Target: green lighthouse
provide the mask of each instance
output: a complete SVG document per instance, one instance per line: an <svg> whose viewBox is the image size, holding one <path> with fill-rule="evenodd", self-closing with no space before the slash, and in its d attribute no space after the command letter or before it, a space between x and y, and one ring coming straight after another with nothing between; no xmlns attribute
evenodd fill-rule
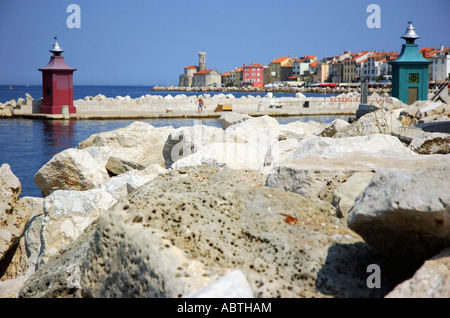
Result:
<svg viewBox="0 0 450 318"><path fill-rule="evenodd" d="M409 25L405 33L401 38L405 39L406 43L402 47L401 53L397 59L388 63L392 65L392 96L397 98L403 102L403 103L411 105L418 100L428 100L428 67L432 62L425 59L419 52L418 45L413 42L420 37L416 33L411 21Z"/></svg>

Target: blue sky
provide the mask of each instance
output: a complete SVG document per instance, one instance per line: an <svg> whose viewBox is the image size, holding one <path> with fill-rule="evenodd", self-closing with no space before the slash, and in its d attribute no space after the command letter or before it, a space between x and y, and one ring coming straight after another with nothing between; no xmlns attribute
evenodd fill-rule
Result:
<svg viewBox="0 0 450 318"><path fill-rule="evenodd" d="M177 85L179 76L187 65L198 64L198 51L206 51L206 65L223 73L239 66L253 62L267 64L273 59L282 56L293 56L316 55L320 58L340 54L347 50L353 52L364 50L399 51L404 42L400 37L406 29L408 20L412 19L417 32L422 37L416 43L421 47L431 47L450 46L450 0L344 0L340 1L322 0L311 1L295 0L270 1L266 0L167 0L163 1L143 0L0 0L0 85L41 84L41 74L37 69L45 66L48 62L55 35L64 50L63 54L68 65L78 69L74 74L74 85ZM81 10L81 28L68 28L66 21L72 12L66 12L68 4L78 4ZM369 4L377 4L381 10L381 28L369 28L365 22L372 12L365 12Z"/></svg>

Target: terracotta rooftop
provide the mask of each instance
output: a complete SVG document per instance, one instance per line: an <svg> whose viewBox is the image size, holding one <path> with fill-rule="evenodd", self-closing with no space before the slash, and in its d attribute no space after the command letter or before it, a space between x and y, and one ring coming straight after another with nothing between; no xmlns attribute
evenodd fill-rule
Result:
<svg viewBox="0 0 450 318"><path fill-rule="evenodd" d="M213 71L215 71L211 69L209 70L207 69L199 72L194 73L194 75L203 74L208 74L212 72Z"/></svg>
<svg viewBox="0 0 450 318"><path fill-rule="evenodd" d="M189 65L191 66L187 66L183 69L197 69L197 66L193 65Z"/></svg>
<svg viewBox="0 0 450 318"><path fill-rule="evenodd" d="M250 68L257 67L261 68L264 66L261 64L256 64L254 63L250 65L245 65L242 67L246 68Z"/></svg>
<svg viewBox="0 0 450 318"><path fill-rule="evenodd" d="M282 62L286 60L287 59L289 59L289 57L280 57L271 62L271 64L281 63Z"/></svg>

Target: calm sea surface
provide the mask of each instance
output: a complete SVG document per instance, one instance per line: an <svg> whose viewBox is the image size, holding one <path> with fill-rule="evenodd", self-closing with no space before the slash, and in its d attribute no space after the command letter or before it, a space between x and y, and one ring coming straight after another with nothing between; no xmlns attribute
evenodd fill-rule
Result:
<svg viewBox="0 0 450 318"><path fill-rule="evenodd" d="M7 163L11 166L11 170L19 179L22 185L21 197L26 196L42 197L41 191L33 182L34 174L56 154L68 148L73 148L93 134L125 127L135 120L90 120L68 121L25 119L0 119L0 164ZM74 97L76 99L102 94L108 97L123 96L129 95L132 99L147 94L165 95L166 92L150 92L151 87L121 86L108 87L100 86L84 86L82 94ZM12 90L7 86L2 85L0 89L0 102L25 97L25 93L29 93L35 99L39 99L41 86L14 86ZM169 126L177 127L194 125L196 119L146 119L141 121L147 122L156 127ZM312 116L310 117L278 117L278 121L283 124L299 120L304 121L315 120L327 123L337 118L347 120L349 116ZM216 119L203 119L202 124L212 126L221 127ZM280 94L280 96L287 96L290 94ZM237 98L239 93L234 93L234 94Z"/></svg>

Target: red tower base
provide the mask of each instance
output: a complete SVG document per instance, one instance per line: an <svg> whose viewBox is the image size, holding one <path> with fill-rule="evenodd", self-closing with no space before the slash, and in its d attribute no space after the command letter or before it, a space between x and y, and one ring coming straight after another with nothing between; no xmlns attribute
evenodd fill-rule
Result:
<svg viewBox="0 0 450 318"><path fill-rule="evenodd" d="M59 106L56 105L52 106L41 106L40 109L40 113L47 114L62 114L62 106ZM74 106L68 106L68 110L69 114L76 113L76 107Z"/></svg>

